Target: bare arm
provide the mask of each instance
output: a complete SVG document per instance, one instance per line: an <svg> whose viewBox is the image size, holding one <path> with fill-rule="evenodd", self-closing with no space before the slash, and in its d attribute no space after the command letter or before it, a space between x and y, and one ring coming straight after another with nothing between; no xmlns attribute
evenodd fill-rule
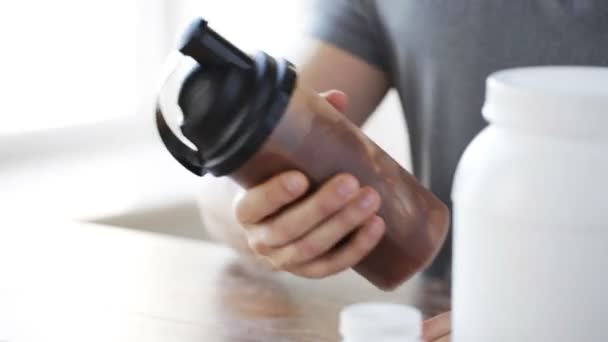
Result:
<svg viewBox="0 0 608 342"><path fill-rule="evenodd" d="M320 92L325 92L332 89L337 89L345 93L349 99L348 107L344 108L345 101L343 97L329 95L328 99L336 108L340 110L353 122L360 126L367 119L387 92L389 85L387 77L382 71L345 51L326 43L314 41L307 53L300 56L299 60L295 60L299 70L299 80ZM228 179L218 179L207 177L203 179L202 193L199 199L203 224L213 239L226 243L246 255L252 255L242 227L237 220L233 211L235 199L240 189Z"/></svg>
<svg viewBox="0 0 608 342"><path fill-rule="evenodd" d="M302 61L296 60L300 72L299 77L303 82L319 92L324 92L334 89L344 92L349 97L349 104L344 113L350 120L360 126L364 123L384 97L389 87L387 75L378 68L347 52L330 44L318 41L313 41L308 54L303 54Z"/></svg>

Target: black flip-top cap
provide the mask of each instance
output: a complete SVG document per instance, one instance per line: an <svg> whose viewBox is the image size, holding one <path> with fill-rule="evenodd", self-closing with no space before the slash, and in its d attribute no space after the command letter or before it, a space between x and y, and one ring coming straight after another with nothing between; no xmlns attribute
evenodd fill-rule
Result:
<svg viewBox="0 0 608 342"><path fill-rule="evenodd" d="M159 101L156 116L158 129L165 145L175 159L192 172L200 176L209 172L218 177L231 173L254 154L270 134L280 119L287 105L296 82L296 72L292 65L284 60L277 60L263 53L258 53L255 58L243 52L207 26L207 21L198 18L189 27L183 36L179 49L182 54L195 60L197 64L183 81L178 96L178 103L184 119L180 127L183 136L197 148L195 149L183 143L171 130L164 119Z"/></svg>
<svg viewBox="0 0 608 342"><path fill-rule="evenodd" d="M207 22L203 18L198 18L192 22L182 36L179 46L179 51L183 54L192 58L201 66L208 68L226 66L246 70L252 69L255 63L251 57L246 54L208 27ZM192 172L200 176L204 175L207 171L204 166L205 162L202 158L200 151L193 150L182 142L172 132L164 118L161 109L160 103L157 103L156 110L156 123L162 140L169 151L177 161Z"/></svg>
<svg viewBox="0 0 608 342"><path fill-rule="evenodd" d="M188 28L184 35L179 49L182 54L192 57L195 60L202 66L232 66L244 69L249 69L253 67L254 63L251 57L239 49L208 27L206 20L200 18L193 21Z"/></svg>

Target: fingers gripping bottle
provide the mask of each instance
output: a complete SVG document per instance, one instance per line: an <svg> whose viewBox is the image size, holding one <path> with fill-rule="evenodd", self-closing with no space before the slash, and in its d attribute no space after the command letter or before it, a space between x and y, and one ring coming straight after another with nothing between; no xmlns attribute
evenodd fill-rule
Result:
<svg viewBox="0 0 608 342"><path fill-rule="evenodd" d="M245 188L254 186L281 172L296 169L306 174L314 187L341 172L351 173L363 184L373 187L381 196L382 204L378 214L385 220L386 233L373 251L353 269L383 290L393 289L430 262L444 241L447 232L449 216L445 205L440 201L346 118L310 88L298 82L297 73L293 65L283 59L276 59L262 52L251 56L241 51L208 27L206 21L198 19L189 27L179 48L178 62L166 78L159 94L156 116L159 133L168 150L183 166L200 176L210 173L216 177L227 176ZM166 120L177 117L182 119L177 130Z"/></svg>

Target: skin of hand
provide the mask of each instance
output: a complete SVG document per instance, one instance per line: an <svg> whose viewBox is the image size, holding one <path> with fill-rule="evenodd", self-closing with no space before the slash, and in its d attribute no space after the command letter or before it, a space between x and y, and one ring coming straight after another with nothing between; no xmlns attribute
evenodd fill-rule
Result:
<svg viewBox="0 0 608 342"><path fill-rule="evenodd" d="M383 219L376 215L382 201L376 191L365 185L349 174L338 174L317 188L314 192L309 192L310 184L305 175L298 171L289 171L277 175L263 183L248 190L237 199L235 207L235 216L244 229L248 244L255 256L267 263L274 269L286 271L296 275L308 278L322 278L342 271L355 265L375 247L384 233L385 227ZM337 91L330 91L321 95L337 109L343 112L349 101L344 93Z"/></svg>
<svg viewBox="0 0 608 342"><path fill-rule="evenodd" d="M451 342L451 312L446 312L427 320L423 324L423 338L425 342Z"/></svg>

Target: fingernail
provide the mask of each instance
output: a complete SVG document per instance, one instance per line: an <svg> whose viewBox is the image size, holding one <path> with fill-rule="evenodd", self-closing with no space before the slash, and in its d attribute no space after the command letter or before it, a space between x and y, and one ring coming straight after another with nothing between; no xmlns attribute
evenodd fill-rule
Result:
<svg viewBox="0 0 608 342"><path fill-rule="evenodd" d="M375 194L367 192L359 201L359 206L364 209L366 209L370 207L375 203L376 199L376 198Z"/></svg>
<svg viewBox="0 0 608 342"><path fill-rule="evenodd" d="M358 187L356 182L349 177L340 180L337 187L337 192L340 196L345 197L349 197L354 194Z"/></svg>
<svg viewBox="0 0 608 342"><path fill-rule="evenodd" d="M284 178L284 184L286 188L291 194L296 195L300 194L304 189L306 185L306 183L304 179L299 175L290 175Z"/></svg>

